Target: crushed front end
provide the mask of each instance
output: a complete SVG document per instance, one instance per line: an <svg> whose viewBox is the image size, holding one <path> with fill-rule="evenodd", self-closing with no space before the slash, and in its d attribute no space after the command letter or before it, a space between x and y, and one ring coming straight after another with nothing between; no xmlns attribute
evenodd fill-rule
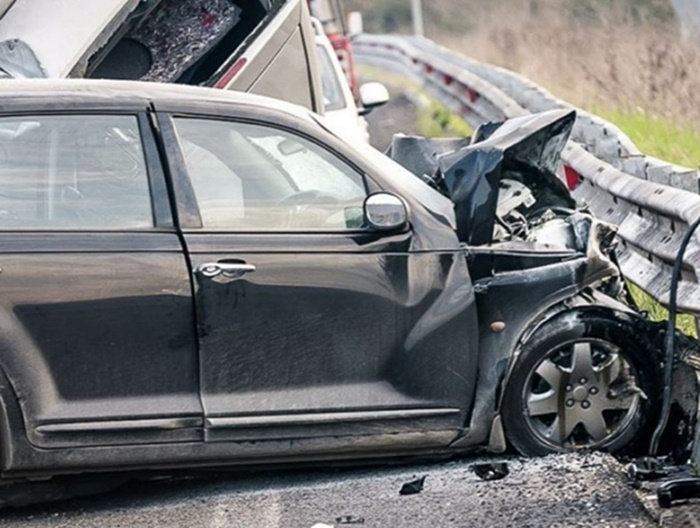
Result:
<svg viewBox="0 0 700 528"><path fill-rule="evenodd" d="M576 118L574 111L554 111L481 126L472 138L451 140L395 136L389 155L453 201L459 239L464 244L477 297L480 325L479 382L469 429L458 445L469 446L485 443L494 451L506 450L506 438L513 443L509 430L519 429L517 437L530 435L533 440L514 447L526 454L591 448L640 455L648 450L650 436L658 418L663 390L664 324L653 322L633 304L616 259L616 227L596 219L587 209L576 204L558 174L561 168L560 156ZM678 460L688 459L692 445L698 404L698 342L685 336L678 336L675 357L672 414L660 450ZM588 358L590 376L575 377L583 357ZM548 413L545 403L550 393L557 394Z"/></svg>

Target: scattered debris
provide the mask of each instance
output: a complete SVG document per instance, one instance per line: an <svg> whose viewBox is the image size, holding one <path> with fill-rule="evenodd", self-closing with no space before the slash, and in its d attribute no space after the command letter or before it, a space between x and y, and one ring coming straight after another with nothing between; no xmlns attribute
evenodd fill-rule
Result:
<svg viewBox="0 0 700 528"><path fill-rule="evenodd" d="M405 483L400 490L400 495L411 495L420 493L423 489L426 477L424 476L420 478L406 483Z"/></svg>
<svg viewBox="0 0 700 528"><path fill-rule="evenodd" d="M345 525L353 525L364 524L365 520L364 518L351 515L342 516L335 519L338 524Z"/></svg>
<svg viewBox="0 0 700 528"><path fill-rule="evenodd" d="M660 508L668 508L672 506L675 501L682 501L695 498L700 498L700 478L695 477L683 478L671 480L663 483L657 488L657 497Z"/></svg>
<svg viewBox="0 0 700 528"><path fill-rule="evenodd" d="M644 481L655 480L666 477L669 474L667 462L663 459L648 457L643 457L635 460L626 466L627 476L634 481Z"/></svg>
<svg viewBox="0 0 700 528"><path fill-rule="evenodd" d="M504 478L509 475L509 471L508 464L504 462L492 463L476 464L472 467L476 475L483 480L488 481L499 480Z"/></svg>

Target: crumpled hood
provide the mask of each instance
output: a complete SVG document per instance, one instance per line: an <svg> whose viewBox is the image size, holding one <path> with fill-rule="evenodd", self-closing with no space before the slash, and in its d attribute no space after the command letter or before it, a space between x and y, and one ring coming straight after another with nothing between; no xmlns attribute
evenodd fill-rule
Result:
<svg viewBox="0 0 700 528"><path fill-rule="evenodd" d="M557 176L561 153L567 141L576 118L575 111L557 110L509 120L504 123L490 123L479 128L471 140L438 140L418 137L396 136L389 153L395 160L449 197L454 205L459 240L470 245L481 245L492 243L501 180L505 178L521 182L531 189L537 202L530 209L537 211L546 208L575 209L575 203L565 185Z"/></svg>

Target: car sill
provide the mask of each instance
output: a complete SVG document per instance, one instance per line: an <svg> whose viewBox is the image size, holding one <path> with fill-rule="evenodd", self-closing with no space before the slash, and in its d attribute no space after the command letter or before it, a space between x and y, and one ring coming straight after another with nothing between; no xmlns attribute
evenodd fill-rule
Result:
<svg viewBox="0 0 700 528"><path fill-rule="evenodd" d="M290 426L336 424L350 422L364 422L390 420L400 420L444 417L460 414L461 410L456 408L432 408L426 409L383 410L377 411L349 412L322 413L268 416L252 416L208 418L205 423L208 429L227 429L234 428Z"/></svg>

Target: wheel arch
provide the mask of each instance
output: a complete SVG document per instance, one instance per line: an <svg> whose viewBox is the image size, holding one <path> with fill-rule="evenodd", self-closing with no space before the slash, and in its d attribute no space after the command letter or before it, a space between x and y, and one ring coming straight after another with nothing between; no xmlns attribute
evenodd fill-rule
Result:
<svg viewBox="0 0 700 528"><path fill-rule="evenodd" d="M526 343L545 326L567 319L575 320L582 316L596 316L620 320L633 325L637 325L643 330L646 320L629 306L622 303L597 291L591 291L552 306L531 326L524 331L518 340L499 390L497 413L500 414L504 390L512 376L515 367L519 359L521 350Z"/></svg>
<svg viewBox="0 0 700 528"><path fill-rule="evenodd" d="M486 444L486 450L493 452L505 452L507 445L502 416L502 406L505 389L509 382L523 346L539 329L562 318L597 315L612 318L621 318L629 322L644 323L644 318L629 306L600 292L588 288L568 293L564 289L556 296L549 298L547 302L542 302L533 310L534 314L524 320L517 332L508 343L509 350L506 358L502 360L503 366L500 374L492 374L492 378L497 375L490 383L496 385L489 388L491 401L482 402L482 409L475 409L468 433L452 445L456 448L465 448L470 446ZM491 347L493 339L498 339L498 334L482 329L482 346L486 343ZM497 368L499 364L493 363L491 368Z"/></svg>
<svg viewBox="0 0 700 528"><path fill-rule="evenodd" d="M15 465L15 460L19 449L25 448L29 447L25 427L25 423L23 419L18 396L4 368L0 364L0 476Z"/></svg>
<svg viewBox="0 0 700 528"><path fill-rule="evenodd" d="M497 416L493 426L498 428L492 438L499 439L504 450L507 444L514 445L523 454L545 454L547 447L533 447L533 441L527 439L528 435L520 436L520 430L523 426L521 412L516 408L521 399L515 396L524 382L524 375L533 368L533 358L541 357L545 350L555 350L557 342L563 343L567 340L593 336L613 343L626 350L627 359L635 364L642 381L640 386L646 395L640 400L644 408L637 413L636 418L617 432L604 439L606 443L600 448L640 455L646 452L648 431L658 410L659 394L661 385L662 347L659 340L658 324L652 322L628 306L597 292L591 296L585 294L554 308L523 334L512 356L507 374L504 378L500 388ZM694 426L693 420L687 420L682 425L687 428ZM508 438L505 431L510 431Z"/></svg>

